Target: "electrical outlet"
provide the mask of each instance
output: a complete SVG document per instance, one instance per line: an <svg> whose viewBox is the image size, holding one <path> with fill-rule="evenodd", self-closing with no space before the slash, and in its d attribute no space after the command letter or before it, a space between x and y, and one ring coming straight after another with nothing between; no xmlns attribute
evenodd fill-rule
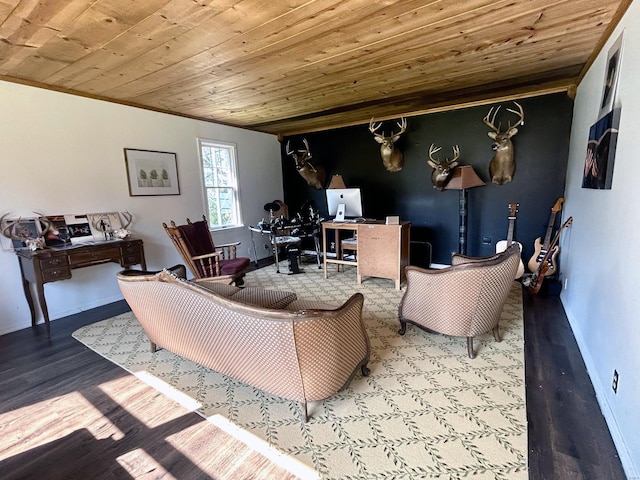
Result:
<svg viewBox="0 0 640 480"><path fill-rule="evenodd" d="M492 238L490 237L482 237L482 244L486 245L490 245L492 242Z"/></svg>
<svg viewBox="0 0 640 480"><path fill-rule="evenodd" d="M618 370L614 370L612 384L612 388L615 394L617 394L618 385L619 381L619 375L617 371Z"/></svg>

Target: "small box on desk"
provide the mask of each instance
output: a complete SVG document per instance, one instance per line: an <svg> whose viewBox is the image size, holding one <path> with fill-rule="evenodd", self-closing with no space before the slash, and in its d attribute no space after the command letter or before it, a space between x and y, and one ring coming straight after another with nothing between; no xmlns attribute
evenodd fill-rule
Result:
<svg viewBox="0 0 640 480"><path fill-rule="evenodd" d="M400 222L399 217L399 216L387 216L386 219L386 225L399 225Z"/></svg>

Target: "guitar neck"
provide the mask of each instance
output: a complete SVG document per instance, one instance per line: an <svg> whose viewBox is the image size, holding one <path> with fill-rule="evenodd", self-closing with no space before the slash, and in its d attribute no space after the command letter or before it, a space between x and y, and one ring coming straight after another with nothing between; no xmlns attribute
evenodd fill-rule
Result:
<svg viewBox="0 0 640 480"><path fill-rule="evenodd" d="M551 213L549 223L547 229L542 247L545 250L549 250L550 243L553 227L555 223L556 212L555 211Z"/></svg>
<svg viewBox="0 0 640 480"><path fill-rule="evenodd" d="M508 229L507 240L506 238L507 245L511 245L513 242L514 226L516 217L514 216L510 216L509 219L509 225Z"/></svg>

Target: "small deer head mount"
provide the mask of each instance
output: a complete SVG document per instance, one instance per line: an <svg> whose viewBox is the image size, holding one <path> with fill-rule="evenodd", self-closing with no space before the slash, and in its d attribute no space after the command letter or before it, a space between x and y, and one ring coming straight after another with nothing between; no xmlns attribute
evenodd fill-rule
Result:
<svg viewBox="0 0 640 480"><path fill-rule="evenodd" d="M500 107L499 105L494 112L494 107L492 107L482 121L493 130L488 132L488 136L494 140L492 147L495 152L494 156L490 163L489 169L492 182L496 184L501 185L511 182L515 173L515 168L514 147L511 138L519 132L517 127L524 124L524 113L522 107L516 102L514 102L518 110L507 108L506 110L517 115L520 119L512 126L509 121L508 128L504 131L500 130L501 125L495 126L495 119Z"/></svg>
<svg viewBox="0 0 640 480"><path fill-rule="evenodd" d="M429 159L426 163L434 169L432 173L431 180L433 184L433 187L440 191L443 191L450 178L452 171L458 164L459 152L459 148L457 145L452 148L453 152L453 157L450 161L447 157L443 160L434 159L433 154L434 154L441 150L441 147L436 147L432 143L429 149Z"/></svg>
<svg viewBox="0 0 640 480"><path fill-rule="evenodd" d="M308 185L316 189L322 189L326 180L326 172L322 166L314 166L308 161L312 157L307 140L303 139L304 148L296 151L290 149L290 141L287 142L286 147L286 154L290 156L294 160L296 169L300 175L304 178Z"/></svg>
<svg viewBox="0 0 640 480"><path fill-rule="evenodd" d="M381 144L380 151L384 166L388 172L397 172L403 169L404 163L403 152L395 146L395 142L400 138L401 134L405 132L407 124L405 117L401 117L401 120L397 124L400 130L396 133L391 132L390 136L385 136L383 132L378 134L378 129L382 127L382 122L374 123L374 119L371 118L369 129L373 134L376 141Z"/></svg>

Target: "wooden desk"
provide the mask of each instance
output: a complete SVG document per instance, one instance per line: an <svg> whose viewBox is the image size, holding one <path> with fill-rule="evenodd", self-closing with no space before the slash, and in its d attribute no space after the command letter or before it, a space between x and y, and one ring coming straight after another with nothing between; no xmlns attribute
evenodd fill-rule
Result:
<svg viewBox="0 0 640 480"><path fill-rule="evenodd" d="M83 245L74 245L58 248L48 248L34 251L28 250L22 250L16 251L19 261L24 292L31 314L32 326L36 326L36 316L34 303L30 288L30 283L35 284L38 298L46 326L48 336L50 332L50 321L44 293L44 284L72 278L72 269L74 269L111 262L118 263L125 268L139 264L145 271L146 265L142 239L126 239Z"/></svg>
<svg viewBox="0 0 640 480"><path fill-rule="evenodd" d="M363 276L369 276L387 278L395 281L395 286L399 291L401 283L405 278L404 267L409 264L409 250L410 222L402 222L398 225L387 225L379 223L343 223L328 221L322 223L323 243L323 255L324 277L327 278L327 264L336 264L338 269L342 265L351 265L357 268L356 281L360 285ZM340 230L346 230L357 233L357 253L356 260L343 260L340 236ZM327 230L333 230L335 233L336 259L327 259Z"/></svg>

